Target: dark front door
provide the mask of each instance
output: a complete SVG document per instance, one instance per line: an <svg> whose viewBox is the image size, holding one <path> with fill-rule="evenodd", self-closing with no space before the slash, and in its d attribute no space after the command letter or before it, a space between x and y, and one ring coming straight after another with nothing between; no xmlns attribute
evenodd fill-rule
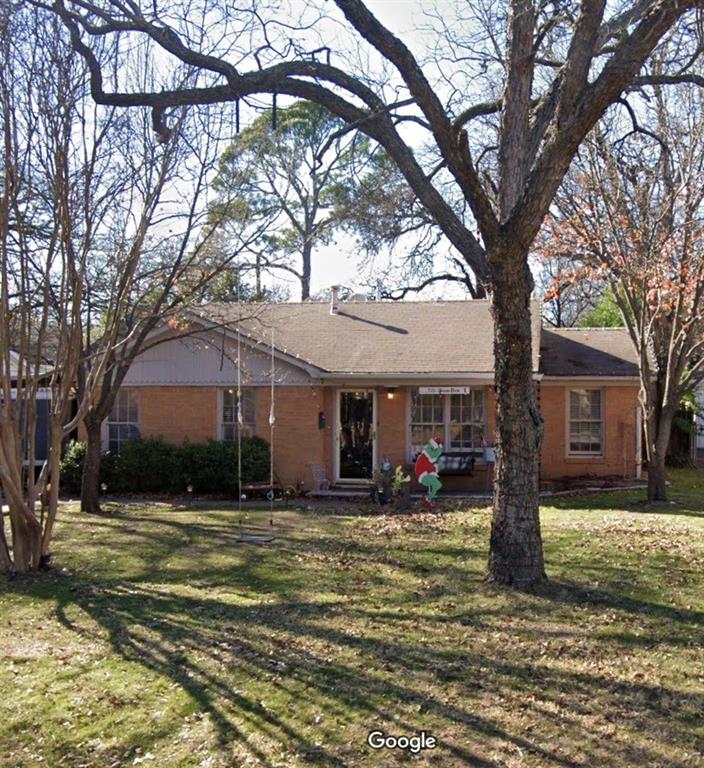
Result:
<svg viewBox="0 0 704 768"><path fill-rule="evenodd" d="M340 391L339 436L339 475L341 480L367 479L372 477L374 456L374 391Z"/></svg>

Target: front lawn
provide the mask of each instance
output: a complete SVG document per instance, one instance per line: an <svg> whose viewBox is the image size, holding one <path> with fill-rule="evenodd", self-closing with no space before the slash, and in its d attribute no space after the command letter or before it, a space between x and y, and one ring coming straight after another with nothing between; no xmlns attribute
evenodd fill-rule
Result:
<svg viewBox="0 0 704 768"><path fill-rule="evenodd" d="M112 517L90 518L65 510L57 531L54 570L49 574L0 581L0 764L1 768L154 766L160 768L248 766L390 766L404 764L446 766L700 766L704 757L704 472L678 472L671 494L675 504L647 505L633 492L556 499L542 510L543 532L550 582L538 595L495 589L482 583L490 519L487 509L456 509L439 515L375 516L304 510L277 512L274 542L265 546L239 543L236 511L175 508L164 504L111 506ZM413 756L404 751L373 751L365 742L371 729L397 735L425 731L438 739L438 747ZM253 512L249 522L267 526L268 512Z"/></svg>

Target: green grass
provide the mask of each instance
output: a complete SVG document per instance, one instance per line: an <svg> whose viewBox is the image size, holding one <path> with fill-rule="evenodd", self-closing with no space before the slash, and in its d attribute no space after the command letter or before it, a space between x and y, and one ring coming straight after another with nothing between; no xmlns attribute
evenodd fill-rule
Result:
<svg viewBox="0 0 704 768"><path fill-rule="evenodd" d="M247 766L391 766L405 764L441 766L704 766L704 473L673 472L672 504L645 505L637 492L559 498L542 510L543 533L550 583L534 595L496 589L483 583L490 517L486 509L453 508L440 515L380 516L345 508L333 516L310 510L279 512L275 542L264 547L238 544L235 511L174 508L164 504L113 506L111 517L87 518L72 510L63 512L54 547L55 569L49 574L0 581L0 767L154 766L159 768ZM372 728L400 735L426 730L438 738L439 747L413 758L404 752L374 752L365 743ZM266 523L268 514L254 512L250 522Z"/></svg>

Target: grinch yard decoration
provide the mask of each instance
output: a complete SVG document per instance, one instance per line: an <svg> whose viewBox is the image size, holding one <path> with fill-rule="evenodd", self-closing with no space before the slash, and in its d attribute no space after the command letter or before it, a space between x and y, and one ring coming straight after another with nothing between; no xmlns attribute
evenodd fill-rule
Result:
<svg viewBox="0 0 704 768"><path fill-rule="evenodd" d="M427 509L431 509L433 500L442 486L438 472L438 461L443 451L442 439L438 437L431 439L426 445L422 452L418 456L415 462L415 473L417 481L427 487L428 491L426 495L423 499L423 506Z"/></svg>

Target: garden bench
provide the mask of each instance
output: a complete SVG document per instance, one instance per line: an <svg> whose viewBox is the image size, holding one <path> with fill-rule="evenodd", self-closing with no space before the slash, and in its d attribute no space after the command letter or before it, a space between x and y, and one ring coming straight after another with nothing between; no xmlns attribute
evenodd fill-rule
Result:
<svg viewBox="0 0 704 768"><path fill-rule="evenodd" d="M451 451L449 452L443 452L440 457L438 463L438 471L439 475L448 476L473 476L475 457L472 453L457 451Z"/></svg>

